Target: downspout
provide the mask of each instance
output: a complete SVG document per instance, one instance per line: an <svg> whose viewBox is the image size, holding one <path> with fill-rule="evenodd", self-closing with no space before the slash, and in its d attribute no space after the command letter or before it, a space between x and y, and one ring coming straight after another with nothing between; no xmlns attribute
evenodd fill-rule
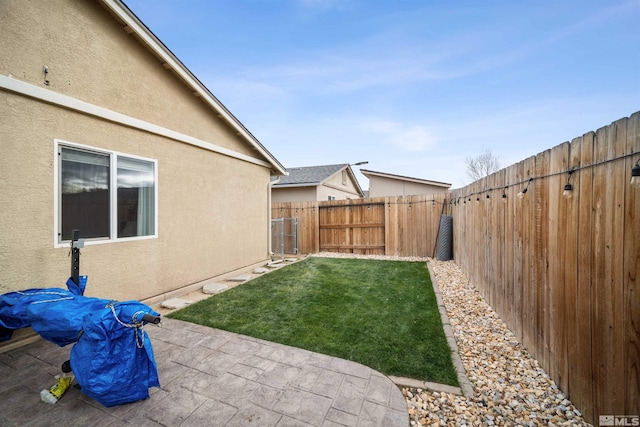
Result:
<svg viewBox="0 0 640 427"><path fill-rule="evenodd" d="M268 240L267 245L269 258L273 261L273 256L274 254L271 247L272 241L272 185L279 182L279 176L277 179L273 180L270 179L268 185L268 195L267 199L268 203L268 237L267 235Z"/></svg>

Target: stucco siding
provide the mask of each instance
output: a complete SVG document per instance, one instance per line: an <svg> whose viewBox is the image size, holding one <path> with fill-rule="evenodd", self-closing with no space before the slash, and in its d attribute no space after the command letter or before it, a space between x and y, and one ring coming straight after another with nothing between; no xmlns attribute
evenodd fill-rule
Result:
<svg viewBox="0 0 640 427"><path fill-rule="evenodd" d="M346 181L343 181L343 171L342 171L329 178L323 185L324 188L319 191L326 191L329 193L334 192L337 200L343 199L352 198L361 198L355 186L348 174L346 176ZM324 199L318 199L321 200L326 200Z"/></svg>
<svg viewBox="0 0 640 427"><path fill-rule="evenodd" d="M323 201L328 200L329 196L335 197L336 200L353 199L360 198L358 194L354 192L346 191L338 188L338 186L333 186L322 185L317 188L317 201Z"/></svg>
<svg viewBox="0 0 640 427"><path fill-rule="evenodd" d="M292 202L315 201L327 201L329 196L333 196L337 200L361 198L351 183L351 186L343 186L341 179L339 185L333 184L329 185L325 184L317 186L307 187L296 187L274 188L272 191L272 202ZM353 188L351 191L349 187Z"/></svg>
<svg viewBox="0 0 640 427"><path fill-rule="evenodd" d="M274 188L272 191L272 202L286 202L309 201L317 201L317 196L316 187L289 187L287 188Z"/></svg>
<svg viewBox="0 0 640 427"><path fill-rule="evenodd" d="M240 139L226 123L212 114L212 110L183 83L174 72L163 67L162 62L140 43L133 34L128 34L98 1L78 0L23 1L5 0L0 7L0 40L12 40L2 46L8 54L0 56L0 72L63 94L187 134L208 141L215 140L216 144L248 155L256 155L255 151ZM43 68L46 64L49 70L47 77L49 85L45 86Z"/></svg>
<svg viewBox="0 0 640 427"><path fill-rule="evenodd" d="M391 179L380 177L371 176L369 179L369 197L402 196L425 194L433 194L446 193L448 188L430 185L395 179Z"/></svg>
<svg viewBox="0 0 640 427"><path fill-rule="evenodd" d="M69 247L54 247L55 191L54 164L58 161L53 142L59 140L157 160L158 180L158 238L87 245L81 250L81 274L90 275L86 294L117 299L146 299L268 259L269 201L270 168L187 144L162 136L53 105L0 88L0 139L3 151L0 162L0 292L36 287L63 287L70 274ZM126 33L99 3L92 1L60 0L29 2L7 0L0 3L0 36L5 42L0 60L0 74L153 123L247 155L258 156L257 152L220 119L171 72L166 69L130 35ZM43 65L49 65L50 86L44 84Z"/></svg>
<svg viewBox="0 0 640 427"><path fill-rule="evenodd" d="M224 273L232 266L241 267L265 259L268 252L268 169L157 136L57 108L0 91L0 101L12 110L0 124L0 139L12 142L6 145L0 158L1 180L0 204L3 213L0 218L0 291L46 286L63 286L69 273L68 247L54 249L54 163L57 159L54 150L54 138L158 160L158 238L142 240L89 245L82 249L81 273L90 275L89 293L114 298L147 298Z"/></svg>

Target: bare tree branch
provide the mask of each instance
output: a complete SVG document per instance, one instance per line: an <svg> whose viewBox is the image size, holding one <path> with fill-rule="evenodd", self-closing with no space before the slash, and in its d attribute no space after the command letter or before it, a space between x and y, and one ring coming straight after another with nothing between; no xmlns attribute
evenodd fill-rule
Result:
<svg viewBox="0 0 640 427"><path fill-rule="evenodd" d="M470 157L466 158L465 163L467 170L467 175L474 181L478 180L500 169L500 163L498 158L493 154L491 149L485 149L482 153L475 157Z"/></svg>

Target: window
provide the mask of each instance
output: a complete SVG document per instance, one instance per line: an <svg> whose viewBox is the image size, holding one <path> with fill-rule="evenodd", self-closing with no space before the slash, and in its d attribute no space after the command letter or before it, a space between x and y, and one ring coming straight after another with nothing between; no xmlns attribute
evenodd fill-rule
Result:
<svg viewBox="0 0 640 427"><path fill-rule="evenodd" d="M155 235L155 213L155 191L154 164L148 161L129 158L122 156L117 156L117 228L118 238Z"/></svg>
<svg viewBox="0 0 640 427"><path fill-rule="evenodd" d="M329 195L328 198L329 201L336 200L336 197L331 195Z"/></svg>
<svg viewBox="0 0 640 427"><path fill-rule="evenodd" d="M156 161L88 147L74 145L56 141L58 160L57 166L58 170L57 198L56 245L71 240L73 229L79 229L81 238L108 241L127 238L142 238L155 237L157 233Z"/></svg>
<svg viewBox="0 0 640 427"><path fill-rule="evenodd" d="M71 240L73 229L80 229L82 238L108 238L110 234L109 201L109 155L69 149L62 146L60 150L61 172L60 187L61 201L61 240Z"/></svg>

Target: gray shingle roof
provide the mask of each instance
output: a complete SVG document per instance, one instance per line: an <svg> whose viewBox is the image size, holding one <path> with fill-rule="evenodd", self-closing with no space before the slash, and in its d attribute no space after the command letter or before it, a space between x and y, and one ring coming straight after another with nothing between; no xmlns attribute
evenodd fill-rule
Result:
<svg viewBox="0 0 640 427"><path fill-rule="evenodd" d="M304 184L313 185L319 185L334 174L348 166L348 164L338 164L334 165L329 165L289 168L287 169L288 175L284 176L281 176L278 183L273 184L273 187L293 185L300 185Z"/></svg>

